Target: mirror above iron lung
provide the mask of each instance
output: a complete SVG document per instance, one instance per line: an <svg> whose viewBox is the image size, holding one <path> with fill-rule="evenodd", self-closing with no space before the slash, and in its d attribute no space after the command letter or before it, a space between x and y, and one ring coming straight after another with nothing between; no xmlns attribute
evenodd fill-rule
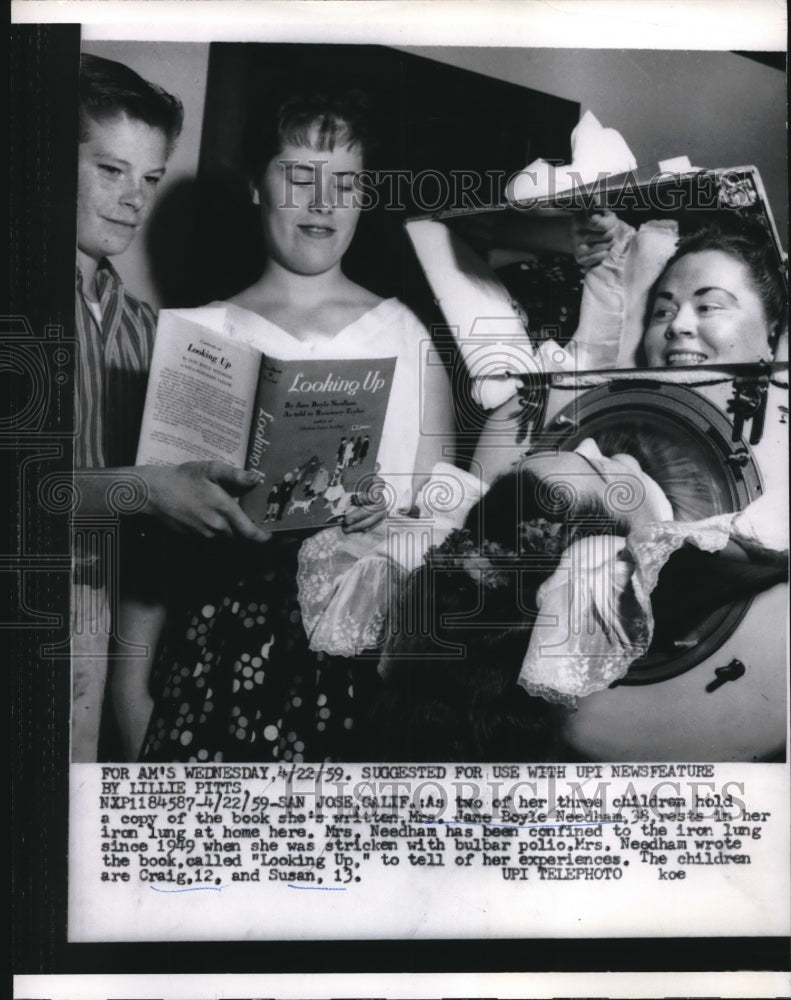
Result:
<svg viewBox="0 0 791 1000"><path fill-rule="evenodd" d="M723 302L730 293L730 283L744 279L750 291L759 295L762 318L766 317L766 335L757 327L725 344L687 336L671 345L670 320L664 326L658 311L649 325L649 294L682 238L708 233L706 245L736 236L764 250L753 270L775 276L776 296L787 301L786 259L758 171L753 166L673 173L644 168L541 199L453 209L409 221L406 227L436 299L456 337L472 377L519 369L523 354L522 371L534 372L533 352L538 349L544 371L716 366L787 358L787 326L783 307L767 309L767 292L757 290L749 267L742 269L733 242L724 257L730 273L722 274L717 254L695 258L717 273L704 275L706 287L724 285ZM584 271L575 263L573 229L595 207L612 211L618 222L609 254L602 264ZM694 312L710 323L722 319L721 303L694 299ZM686 281L675 264L671 292L679 297ZM665 302L662 315L668 315L677 303ZM699 278L700 266L687 282ZM778 325L766 314L782 317Z"/></svg>

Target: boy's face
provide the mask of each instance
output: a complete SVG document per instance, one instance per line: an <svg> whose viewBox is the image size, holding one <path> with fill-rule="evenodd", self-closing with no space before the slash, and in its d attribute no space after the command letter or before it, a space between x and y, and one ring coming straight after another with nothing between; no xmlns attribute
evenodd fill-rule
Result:
<svg viewBox="0 0 791 1000"><path fill-rule="evenodd" d="M164 175L167 157L167 140L162 130L123 114L103 122L88 119L88 137L79 145L78 172L77 243L80 251L95 260L122 253L132 241L150 212L158 183Z"/></svg>

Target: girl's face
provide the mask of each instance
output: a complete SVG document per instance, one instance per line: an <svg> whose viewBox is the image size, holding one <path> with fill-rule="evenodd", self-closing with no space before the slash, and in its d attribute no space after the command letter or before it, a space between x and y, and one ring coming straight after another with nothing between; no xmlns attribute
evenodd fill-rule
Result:
<svg viewBox="0 0 791 1000"><path fill-rule="evenodd" d="M672 508L664 493L655 481L643 472L637 460L626 454L604 456L593 438L587 438L578 445L574 452L538 453L521 460L540 478L539 503L542 497L596 499L616 519L627 522L632 527L651 522L673 520Z"/></svg>
<svg viewBox="0 0 791 1000"><path fill-rule="evenodd" d="M258 192L260 200L263 234L268 255L285 269L301 275L317 275L327 272L339 264L351 242L358 222L360 209L354 196L353 178L363 167L361 152L354 146L337 146L332 150L318 150L308 145L286 144L279 155L270 161L264 172Z"/></svg>
<svg viewBox="0 0 791 1000"><path fill-rule="evenodd" d="M643 341L647 362L650 367L680 366L725 363L745 363L771 359L769 340L770 333L762 302L752 282L748 269L741 261L719 250L706 250L684 256L666 272L657 290Z"/></svg>

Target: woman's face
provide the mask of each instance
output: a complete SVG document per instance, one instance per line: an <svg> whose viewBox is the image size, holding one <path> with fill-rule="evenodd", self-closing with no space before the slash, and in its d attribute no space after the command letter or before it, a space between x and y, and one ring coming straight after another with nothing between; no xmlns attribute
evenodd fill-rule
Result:
<svg viewBox="0 0 791 1000"><path fill-rule="evenodd" d="M332 150L318 150L308 145L287 144L265 169L259 189L263 234L268 255L287 270L304 275L317 275L327 272L340 263L353 238L360 212L352 187L354 177L362 168L362 155L357 147L337 146Z"/></svg>
<svg viewBox="0 0 791 1000"><path fill-rule="evenodd" d="M647 362L650 367L659 367L727 363L745 363L771 359L769 340L770 333L762 302L754 286L747 268L741 261L719 250L706 250L684 256L666 272L657 290L643 341Z"/></svg>
<svg viewBox="0 0 791 1000"><path fill-rule="evenodd" d="M673 513L669 502L656 482L643 472L637 460L627 454L617 454L610 457L604 456L593 438L586 438L573 452L537 453L522 460L524 465L536 474L540 481L538 501L545 497L549 502L573 498L597 500L616 519L627 522L632 527L651 522L673 520Z"/></svg>

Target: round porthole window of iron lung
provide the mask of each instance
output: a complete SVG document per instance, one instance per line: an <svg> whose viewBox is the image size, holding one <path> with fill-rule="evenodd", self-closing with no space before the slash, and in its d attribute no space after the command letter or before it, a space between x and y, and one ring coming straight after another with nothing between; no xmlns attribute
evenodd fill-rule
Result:
<svg viewBox="0 0 791 1000"><path fill-rule="evenodd" d="M560 410L546 429L562 450L573 450L584 438L593 438L604 455L623 453L635 456L643 469L665 490L677 521L691 521L742 509L761 494L762 484L760 473L751 451L743 441L732 442L732 424L725 413L698 391L684 386L659 382L641 383L615 381L580 393L575 400ZM635 662L621 684L646 684L664 680L689 670L713 654L737 628L750 604L749 597L718 608L690 622L667 622L657 629L648 655Z"/></svg>

